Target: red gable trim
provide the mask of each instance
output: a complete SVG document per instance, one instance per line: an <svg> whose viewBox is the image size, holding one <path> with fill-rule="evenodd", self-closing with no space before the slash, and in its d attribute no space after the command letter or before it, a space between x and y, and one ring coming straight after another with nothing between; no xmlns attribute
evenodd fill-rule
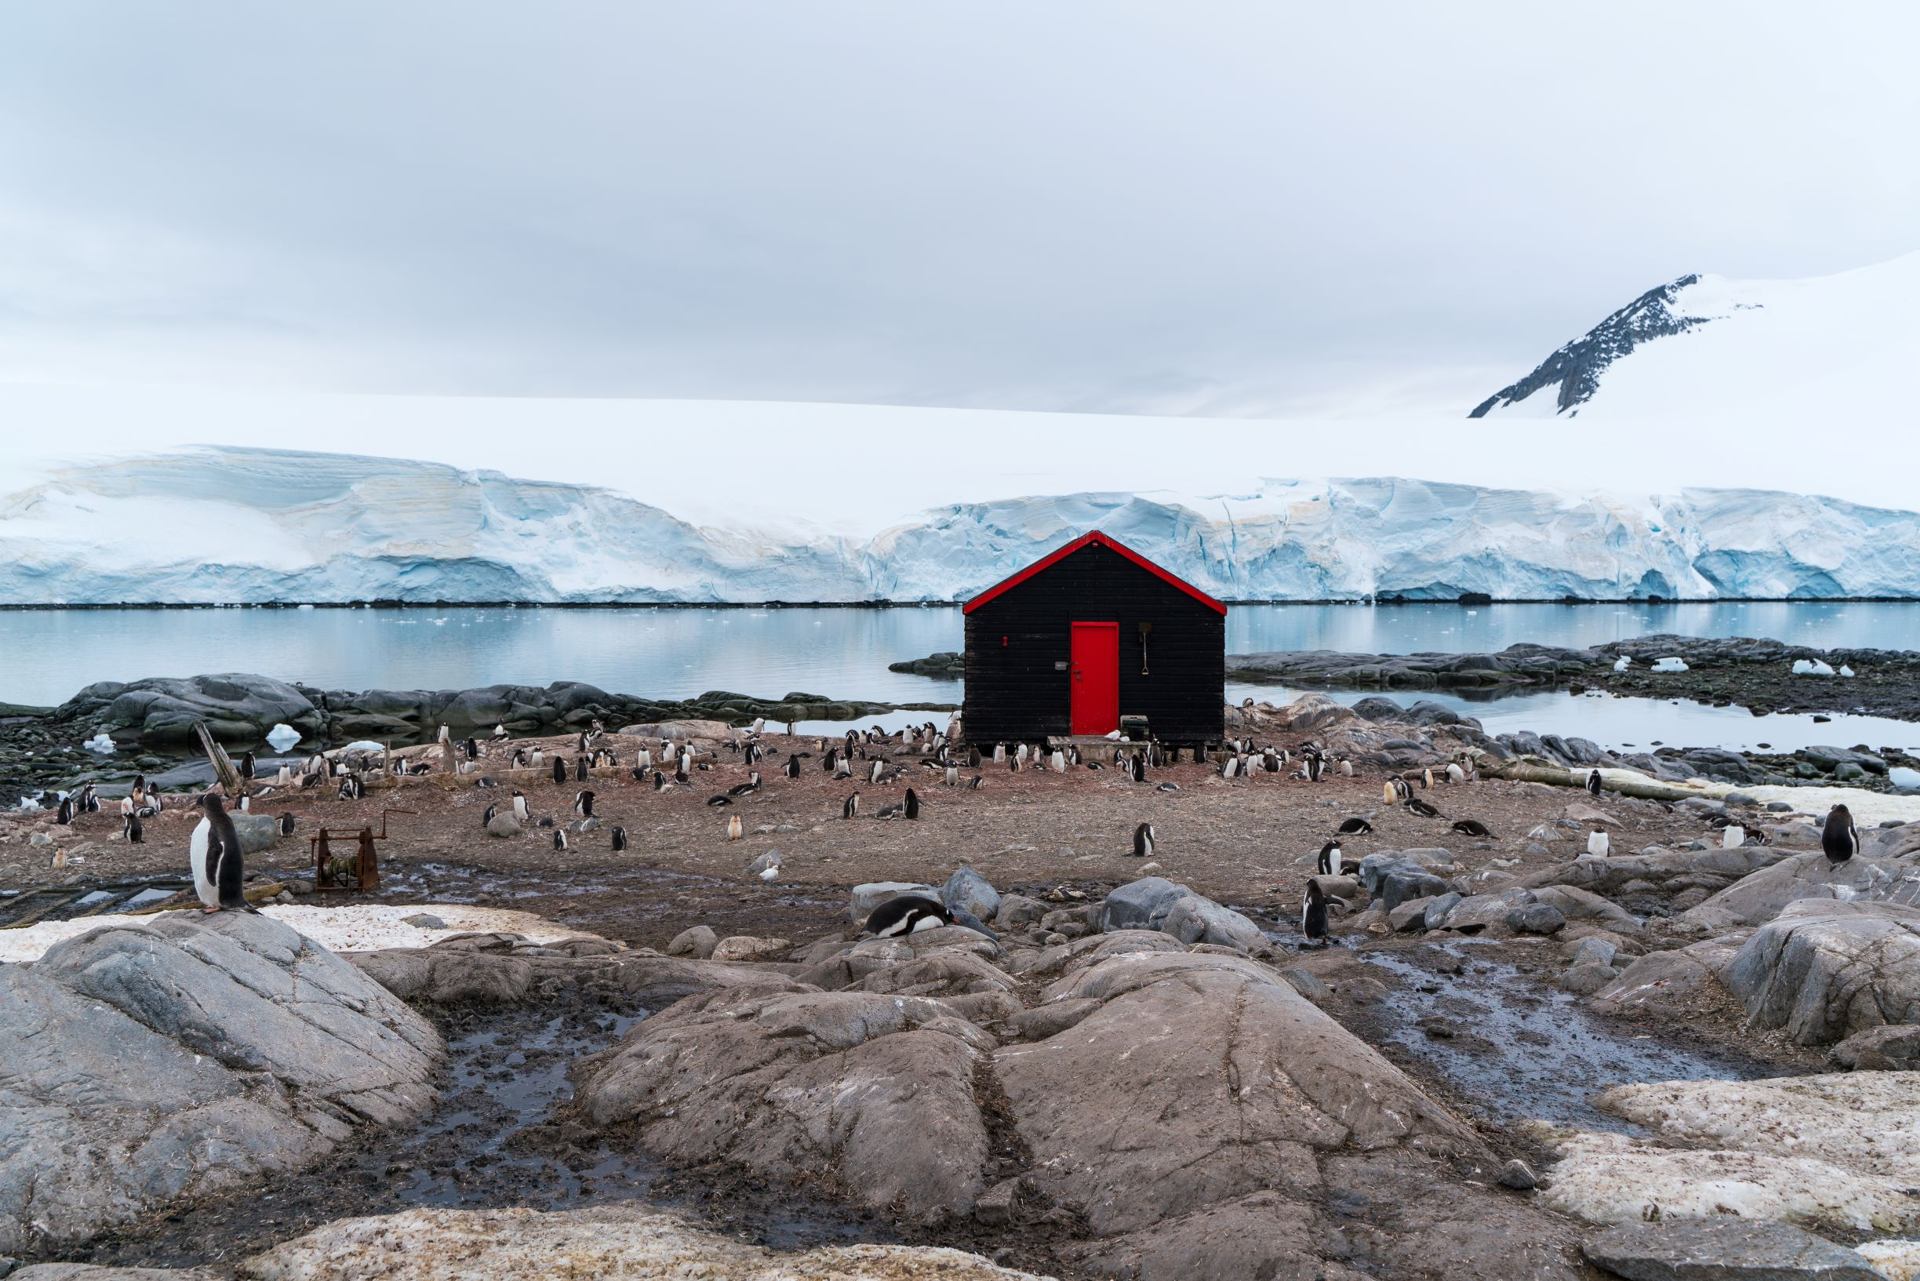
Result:
<svg viewBox="0 0 1920 1281"><path fill-rule="evenodd" d="M1074 540L967 601L963 607L963 614L970 614L980 607L1091 544L1105 547L1223 616L1227 614L1227 605L1215 599L1101 531L1094 530Z"/></svg>

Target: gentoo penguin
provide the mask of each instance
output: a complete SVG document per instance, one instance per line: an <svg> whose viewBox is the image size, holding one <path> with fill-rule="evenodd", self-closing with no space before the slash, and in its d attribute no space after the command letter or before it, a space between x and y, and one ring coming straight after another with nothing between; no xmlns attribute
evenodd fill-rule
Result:
<svg viewBox="0 0 1920 1281"><path fill-rule="evenodd" d="M552 761L551 775L552 781L556 784L564 784L567 780L567 773L564 760L557 756Z"/></svg>
<svg viewBox="0 0 1920 1281"><path fill-rule="evenodd" d="M1470 837L1491 838L1492 834L1488 828L1478 820L1468 818L1453 822L1450 830Z"/></svg>
<svg viewBox="0 0 1920 1281"><path fill-rule="evenodd" d="M467 760L471 761L479 758L480 751L477 739L468 736L462 743L462 750Z"/></svg>
<svg viewBox="0 0 1920 1281"><path fill-rule="evenodd" d="M959 766L950 763L945 766L944 773L944 785L950 787L958 786L960 777Z"/></svg>
<svg viewBox="0 0 1920 1281"><path fill-rule="evenodd" d="M585 756L576 758L575 778L576 782L585 782L589 780L589 765L588 760Z"/></svg>
<svg viewBox="0 0 1920 1281"><path fill-rule="evenodd" d="M1848 807L1844 805L1836 805L1831 808L1824 825L1822 836L1822 846L1829 862L1836 865L1847 862L1859 852L1859 842L1858 833Z"/></svg>
<svg viewBox="0 0 1920 1281"><path fill-rule="evenodd" d="M1324 844L1318 855L1317 866L1317 873L1321 875L1339 876L1344 874L1344 865L1343 852L1338 840L1330 840Z"/></svg>
<svg viewBox="0 0 1920 1281"><path fill-rule="evenodd" d="M558 852L567 851L569 847L565 829L556 827L554 831L553 849Z"/></svg>
<svg viewBox="0 0 1920 1281"><path fill-rule="evenodd" d="M1390 805L1395 804L1406 798L1401 794L1406 784L1401 780L1394 778L1383 783L1383 803Z"/></svg>
<svg viewBox="0 0 1920 1281"><path fill-rule="evenodd" d="M513 790L511 798L511 807L515 819L523 825L530 820L530 812L527 802L523 794L517 790Z"/></svg>
<svg viewBox="0 0 1920 1281"><path fill-rule="evenodd" d="M75 803L72 796L63 796L60 800L56 815L56 822L61 825L72 825L75 814Z"/></svg>
<svg viewBox="0 0 1920 1281"><path fill-rule="evenodd" d="M1595 797L1602 796L1602 780L1599 770L1593 769L1588 771L1584 784L1585 790Z"/></svg>
<svg viewBox="0 0 1920 1281"><path fill-rule="evenodd" d="M1449 784L1460 784L1466 782L1466 775L1462 766L1457 762L1450 762L1446 767L1445 775Z"/></svg>
<svg viewBox="0 0 1920 1281"><path fill-rule="evenodd" d="M130 843L144 843L143 830L141 822L137 815L128 811L123 817L123 836Z"/></svg>
<svg viewBox="0 0 1920 1281"><path fill-rule="evenodd" d="M1404 803L1404 807L1411 813L1421 817L1434 818L1443 817L1435 807L1417 798L1409 797Z"/></svg>
<svg viewBox="0 0 1920 1281"><path fill-rule="evenodd" d="M1239 764L1239 758L1228 753L1221 762L1218 773L1223 780L1231 780L1237 775Z"/></svg>
<svg viewBox="0 0 1920 1281"><path fill-rule="evenodd" d="M716 794L708 799L706 803L709 807L723 807L733 805L733 800L731 796L727 794Z"/></svg>
<svg viewBox="0 0 1920 1281"><path fill-rule="evenodd" d="M1028 759L1029 755L1029 749L1026 744L1021 743L1016 746L1014 757L1017 763L1024 766Z"/></svg>
<svg viewBox="0 0 1920 1281"><path fill-rule="evenodd" d="M237 765L238 773L242 779L251 780L255 777L255 770L256 766L254 754L250 751L245 751Z"/></svg>
<svg viewBox="0 0 1920 1281"><path fill-rule="evenodd" d="M339 800L356 800L364 798L364 784L358 776L350 774L343 778L338 792Z"/></svg>
<svg viewBox="0 0 1920 1281"><path fill-rule="evenodd" d="M1147 777L1144 757L1140 754L1136 753L1129 758L1128 770L1131 781L1136 782L1145 782Z"/></svg>
<svg viewBox="0 0 1920 1281"><path fill-rule="evenodd" d="M1354 777L1354 770L1352 762L1347 759L1343 758L1338 761L1338 768L1337 772L1344 777Z"/></svg>
<svg viewBox="0 0 1920 1281"><path fill-rule="evenodd" d="M966 784L966 790L978 790L982 788L984 781L983 776L975 775L968 780Z"/></svg>
<svg viewBox="0 0 1920 1281"><path fill-rule="evenodd" d="M731 797L736 797L749 794L758 790L761 786L761 777L758 771L750 771L748 780L729 789L727 795Z"/></svg>
<svg viewBox="0 0 1920 1281"><path fill-rule="evenodd" d="M667 785L665 775L656 769L652 774L652 784L656 792L664 790Z"/></svg>
<svg viewBox="0 0 1920 1281"><path fill-rule="evenodd" d="M906 789L903 804L904 817L909 820L918 820L920 813L920 801L914 789L910 787Z"/></svg>
<svg viewBox="0 0 1920 1281"><path fill-rule="evenodd" d="M491 738L495 741L501 741L510 737L503 724L496 724L491 734Z"/></svg>
<svg viewBox="0 0 1920 1281"><path fill-rule="evenodd" d="M877 758L871 762L869 773L869 785L877 785L881 782L884 771L885 762Z"/></svg>
<svg viewBox="0 0 1920 1281"><path fill-rule="evenodd" d="M628 847L628 841L627 834L623 826L615 825L611 830L611 847L614 852L624 852Z"/></svg>
<svg viewBox="0 0 1920 1281"><path fill-rule="evenodd" d="M1350 835L1368 833L1372 831L1371 825L1366 819L1359 817L1350 817L1342 822L1337 829L1337 833L1343 835Z"/></svg>
<svg viewBox="0 0 1920 1281"><path fill-rule="evenodd" d="M204 816L190 837L190 864L197 894L208 913L226 910L253 910L244 899L242 854L237 832L220 798L211 792L201 799Z"/></svg>
<svg viewBox="0 0 1920 1281"><path fill-rule="evenodd" d="M1301 918L1301 932L1308 941L1317 943L1325 941L1328 935L1328 907L1325 894L1317 879L1309 878L1303 898Z"/></svg>
<svg viewBox="0 0 1920 1281"><path fill-rule="evenodd" d="M1600 857L1608 856L1610 849L1610 838L1607 832L1597 829L1589 834L1587 842L1587 851L1589 855Z"/></svg>
<svg viewBox="0 0 1920 1281"><path fill-rule="evenodd" d="M1431 790L1434 785L1434 776L1431 768L1423 768L1420 777L1421 787L1426 790Z"/></svg>
<svg viewBox="0 0 1920 1281"><path fill-rule="evenodd" d="M1323 755L1317 751L1306 754L1305 762L1305 768L1307 780L1316 783L1322 780L1325 768Z"/></svg>
<svg viewBox="0 0 1920 1281"><path fill-rule="evenodd" d="M800 760L797 753L791 753L784 767L784 772L789 779L799 779L801 772Z"/></svg>
<svg viewBox="0 0 1920 1281"><path fill-rule="evenodd" d="M635 768L640 771L650 771L653 766L653 755L650 750L642 749L637 752L635 762Z"/></svg>
<svg viewBox="0 0 1920 1281"><path fill-rule="evenodd" d="M295 816L290 812L284 812L278 819L280 833L284 836L290 836L294 833L296 824Z"/></svg>
<svg viewBox="0 0 1920 1281"><path fill-rule="evenodd" d="M1055 773L1064 773L1067 768L1067 760L1064 752L1057 749L1051 753L1049 760L1049 766Z"/></svg>
<svg viewBox="0 0 1920 1281"><path fill-rule="evenodd" d="M1007 756L1006 748L1004 743L999 743L994 746L992 756L992 760L994 764L1002 764L1006 762Z"/></svg>
<svg viewBox="0 0 1920 1281"><path fill-rule="evenodd" d="M244 794L240 797L238 807L241 812L250 814L251 810L251 799L250 795Z"/></svg>
<svg viewBox="0 0 1920 1281"><path fill-rule="evenodd" d="M573 807L575 812L582 817L592 817L595 794L592 790L581 790L576 795Z"/></svg>
<svg viewBox="0 0 1920 1281"><path fill-rule="evenodd" d="M1736 824L1729 824L1722 832L1723 839L1722 843L1723 847L1729 849L1743 847L1746 842L1747 834L1743 826Z"/></svg>
<svg viewBox="0 0 1920 1281"><path fill-rule="evenodd" d="M744 834L744 826L740 814L734 814L729 817L726 829L726 840L735 841L741 839Z"/></svg>
<svg viewBox="0 0 1920 1281"><path fill-rule="evenodd" d="M882 937L898 936L951 924L954 916L939 900L916 895L903 895L888 900L877 907L865 921L864 932Z"/></svg>
<svg viewBox="0 0 1920 1281"><path fill-rule="evenodd" d="M498 810L497 804L489 804L486 808L483 814L482 826L484 828L490 825Z"/></svg>
<svg viewBox="0 0 1920 1281"><path fill-rule="evenodd" d="M848 797L843 804L841 818L846 819L853 819L857 815L859 807L859 793L855 792Z"/></svg>
<svg viewBox="0 0 1920 1281"><path fill-rule="evenodd" d="M1151 858L1154 853L1156 838L1154 827L1150 822L1141 822L1136 826L1133 836L1132 852L1135 857Z"/></svg>

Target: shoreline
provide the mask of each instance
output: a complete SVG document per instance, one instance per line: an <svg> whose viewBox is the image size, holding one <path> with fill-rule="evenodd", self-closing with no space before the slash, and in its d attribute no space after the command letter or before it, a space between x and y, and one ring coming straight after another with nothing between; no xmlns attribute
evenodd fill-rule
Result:
<svg viewBox="0 0 1920 1281"><path fill-rule="evenodd" d="M0 612L255 610L416 610L487 609L538 610L645 610L958 609L966 603L964 599L938 599L704 601L535 601L507 599L474 601L371 599L342 601L58 602L0 603ZM1668 597L1656 596L1585 597L1581 596L1494 598L1471 592L1455 597L1418 597L1390 593L1379 597L1273 598L1221 598L1229 607L1350 607L1367 608L1438 605L1481 608L1509 605L1633 605L1644 606L1784 604L1907 604L1920 606L1920 596L1763 596Z"/></svg>

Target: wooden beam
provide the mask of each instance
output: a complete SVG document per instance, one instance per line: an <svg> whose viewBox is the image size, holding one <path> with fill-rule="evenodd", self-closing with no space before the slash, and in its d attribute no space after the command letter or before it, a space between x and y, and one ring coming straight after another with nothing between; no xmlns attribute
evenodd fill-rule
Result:
<svg viewBox="0 0 1920 1281"><path fill-rule="evenodd" d="M244 782L226 753L212 737L204 722L195 722L195 730L204 751L227 797L236 800L245 793Z"/></svg>

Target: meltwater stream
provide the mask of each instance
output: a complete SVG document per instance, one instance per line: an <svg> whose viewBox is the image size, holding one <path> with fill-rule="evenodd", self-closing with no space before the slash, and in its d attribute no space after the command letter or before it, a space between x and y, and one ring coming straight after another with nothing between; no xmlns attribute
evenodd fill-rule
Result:
<svg viewBox="0 0 1920 1281"><path fill-rule="evenodd" d="M1423 945L1465 964L1458 975L1440 973L1399 952L1383 949L1366 952L1364 960L1400 979L1400 987L1384 1005L1392 1026L1388 1041L1433 1067L1451 1086L1464 1107L1506 1127L1532 1119L1593 1130L1635 1133L1635 1126L1596 1107L1595 1096L1610 1086L1634 1082L1712 1079L1753 1079L1778 1073L1764 1065L1725 1054L1695 1051L1664 1042L1631 1023L1614 1021L1585 1011L1578 999L1485 954L1485 946L1461 941ZM1442 1019L1452 1035L1435 1038L1422 1025L1423 1020Z"/></svg>

